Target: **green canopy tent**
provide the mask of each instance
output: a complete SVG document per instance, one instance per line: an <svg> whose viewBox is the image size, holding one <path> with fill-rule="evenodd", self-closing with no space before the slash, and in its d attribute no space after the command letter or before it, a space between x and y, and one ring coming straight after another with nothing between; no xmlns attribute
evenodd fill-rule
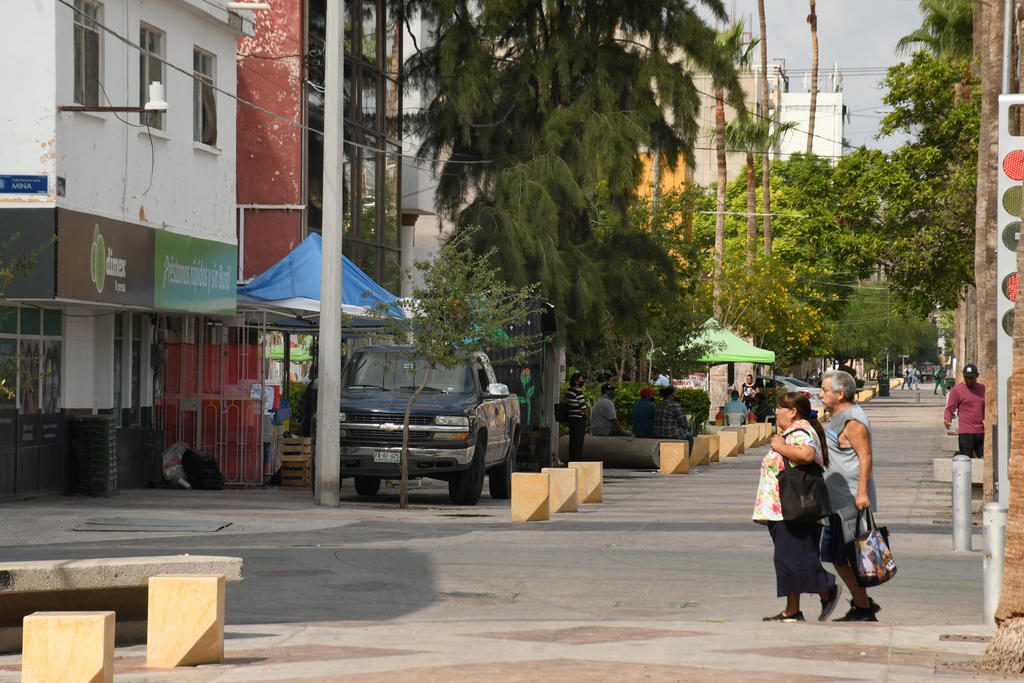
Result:
<svg viewBox="0 0 1024 683"><path fill-rule="evenodd" d="M764 364L775 364L775 355L773 351L759 348L745 341L722 326L713 316L707 320L698 330L695 340L695 344L712 349L696 360L700 363L711 365L734 362L746 362Z"/></svg>

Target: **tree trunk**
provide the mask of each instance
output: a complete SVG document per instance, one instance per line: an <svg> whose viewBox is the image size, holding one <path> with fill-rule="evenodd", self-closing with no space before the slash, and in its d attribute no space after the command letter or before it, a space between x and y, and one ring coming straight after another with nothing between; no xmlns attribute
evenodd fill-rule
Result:
<svg viewBox="0 0 1024 683"><path fill-rule="evenodd" d="M400 483L400 508L405 510L408 506L408 476L409 472L408 463L409 432L411 408L427 383L432 370L432 365L428 364L423 379L421 383L410 397L405 410L403 421L403 436L400 463L401 478Z"/></svg>
<svg viewBox="0 0 1024 683"><path fill-rule="evenodd" d="M982 30L982 94L978 154L975 230L975 288L977 299L977 356L973 359L980 371L979 382L986 384L986 428L990 430L996 422L996 403L999 393L996 362L996 273L997 222L998 126L998 96L1001 84L1002 2L976 4L976 13L980 7L984 22ZM985 440L985 481L992 482L992 438ZM992 500L992 488L988 483L985 487L985 501Z"/></svg>
<svg viewBox="0 0 1024 683"><path fill-rule="evenodd" d="M747 234L746 249L747 253L746 264L746 269L748 277L752 274L753 263L756 255L757 227L756 216L756 179L753 154L748 152L746 156L747 174Z"/></svg>
<svg viewBox="0 0 1024 683"><path fill-rule="evenodd" d="M725 118L723 94L722 90L715 90L715 97L716 107L715 112L716 122L716 149L718 180L716 210L716 225L714 255L713 290L713 311L716 319L720 319L722 314L721 303L722 285L721 281L724 256L724 234L727 176L725 134Z"/></svg>
<svg viewBox="0 0 1024 683"><path fill-rule="evenodd" d="M656 151L652 151L652 165L651 198L652 228L656 233L660 228L660 222L658 218L661 190L661 173L660 156Z"/></svg>
<svg viewBox="0 0 1024 683"><path fill-rule="evenodd" d="M762 156L762 208L763 212L762 221L764 252L766 256L770 256L772 252L770 184L770 161L771 149ZM766 22L764 4L764 0L757 0L760 32L760 44L762 77L761 86L761 106L760 111L762 118L770 115L768 76L768 63L766 39Z"/></svg>
<svg viewBox="0 0 1024 683"><path fill-rule="evenodd" d="M812 46L812 66L810 90L809 120L806 153L811 154L813 150L813 144L815 124L816 103L818 88L818 65L819 57L817 35L817 22L815 0L809 0L810 10L807 20L810 25Z"/></svg>

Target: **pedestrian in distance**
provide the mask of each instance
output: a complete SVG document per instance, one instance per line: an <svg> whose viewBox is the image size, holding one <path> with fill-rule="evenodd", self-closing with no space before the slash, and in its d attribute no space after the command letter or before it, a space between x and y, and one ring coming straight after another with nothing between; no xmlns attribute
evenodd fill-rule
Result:
<svg viewBox="0 0 1024 683"><path fill-rule="evenodd" d="M763 388L763 382L760 380L755 380L752 374L748 374L744 382L740 388L742 400L746 405L751 412L756 402L756 395L759 389Z"/></svg>
<svg viewBox="0 0 1024 683"><path fill-rule="evenodd" d="M629 437L633 435L623 428L617 417L614 402L616 388L613 384L605 382L601 387L601 395L595 402L591 416L591 436L620 436Z"/></svg>
<svg viewBox="0 0 1024 683"><path fill-rule="evenodd" d="M958 439L959 453L975 458L983 458L985 405L985 385L978 383L978 368L973 364L966 364L963 369L963 382L954 386L950 391L944 414L944 423L948 431L954 414L958 417Z"/></svg>
<svg viewBox="0 0 1024 683"><path fill-rule="evenodd" d="M582 390L586 380L582 373L577 372L570 375L569 386L565 394L565 402L567 406L567 423L569 431L569 449L570 461L578 461L582 459L583 448L585 439L585 431L589 418L589 410Z"/></svg>
<svg viewBox="0 0 1024 683"><path fill-rule="evenodd" d="M834 576L823 568L820 557L820 541L823 527L817 522L790 522L783 519L779 488L778 475L787 460L794 466L816 463L822 467L827 467L829 455L824 445L824 432L816 417L812 417L809 399L801 392L789 392L777 396L776 416L779 432L772 437L769 451L762 460L758 490L752 519L757 523L765 524L773 541L777 596L786 598L786 607L779 613L762 620L785 622L806 621L799 605L802 593L818 594L822 607L818 618L821 622L829 616L838 600L840 591Z"/></svg>
<svg viewBox="0 0 1024 683"><path fill-rule="evenodd" d="M669 378L661 373L657 368L651 367L650 383L652 386L659 387L669 386L670 382Z"/></svg>
<svg viewBox="0 0 1024 683"><path fill-rule="evenodd" d="M853 402L857 389L855 380L850 374L839 370L829 370L824 374L821 390L821 400L832 415L825 437L830 459L825 475L832 511L822 537L821 559L832 564L852 595L849 612L835 621L877 621L876 614L880 608L859 584L855 573L846 556L845 544L854 540L857 514L859 510L877 507L873 473L873 451L870 423L862 407Z"/></svg>
<svg viewBox="0 0 1024 683"><path fill-rule="evenodd" d="M907 390L912 388L912 370L910 366L909 366L904 369L904 381L902 386L902 390Z"/></svg>
<svg viewBox="0 0 1024 683"><path fill-rule="evenodd" d="M935 371L934 376L935 386L933 390L933 395L936 395L940 388L944 397L947 393L945 385L945 380L946 370L945 365L939 364Z"/></svg>
<svg viewBox="0 0 1024 683"><path fill-rule="evenodd" d="M656 408L654 398L656 391L650 387L643 387L640 392L640 398L634 405L632 410L633 426L633 432L636 437L640 437L649 438L653 436L654 417Z"/></svg>
<svg viewBox="0 0 1024 683"><path fill-rule="evenodd" d="M671 386L663 387L660 391L663 400L656 406L654 419L653 432L654 437L660 439L687 440L689 447L688 452L692 453L693 445L693 440L685 414L675 392L675 387Z"/></svg>

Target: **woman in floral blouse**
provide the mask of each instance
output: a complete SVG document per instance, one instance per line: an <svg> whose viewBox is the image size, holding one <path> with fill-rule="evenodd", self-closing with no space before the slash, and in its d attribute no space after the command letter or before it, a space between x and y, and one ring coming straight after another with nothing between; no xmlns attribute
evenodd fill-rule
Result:
<svg viewBox="0 0 1024 683"><path fill-rule="evenodd" d="M824 432L816 417L812 415L808 398L800 392L791 392L778 395L776 412L778 433L772 437L770 450L762 461L759 485L753 516L755 522L767 525L774 544L774 562L777 580L777 595L788 599L784 611L763 620L788 622L805 621L800 606L800 593L818 593L823 607L818 621L823 621L830 615L838 601L840 589L833 575L825 571L821 564L819 547L822 528L819 523L800 523L783 521L777 476L783 466L783 458L789 459L790 466L814 463L827 468L828 458Z"/></svg>

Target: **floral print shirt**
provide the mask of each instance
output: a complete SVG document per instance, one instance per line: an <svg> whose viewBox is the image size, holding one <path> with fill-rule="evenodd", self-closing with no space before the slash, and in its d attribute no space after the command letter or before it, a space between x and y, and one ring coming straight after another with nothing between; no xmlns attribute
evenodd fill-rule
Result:
<svg viewBox="0 0 1024 683"><path fill-rule="evenodd" d="M783 521L777 476L783 466L783 456L771 448L762 461L758 489L752 518L755 522L776 521ZM820 447L817 436L813 428L806 420L798 419L782 433L788 445L810 445L814 450L814 458L819 465L824 466Z"/></svg>

